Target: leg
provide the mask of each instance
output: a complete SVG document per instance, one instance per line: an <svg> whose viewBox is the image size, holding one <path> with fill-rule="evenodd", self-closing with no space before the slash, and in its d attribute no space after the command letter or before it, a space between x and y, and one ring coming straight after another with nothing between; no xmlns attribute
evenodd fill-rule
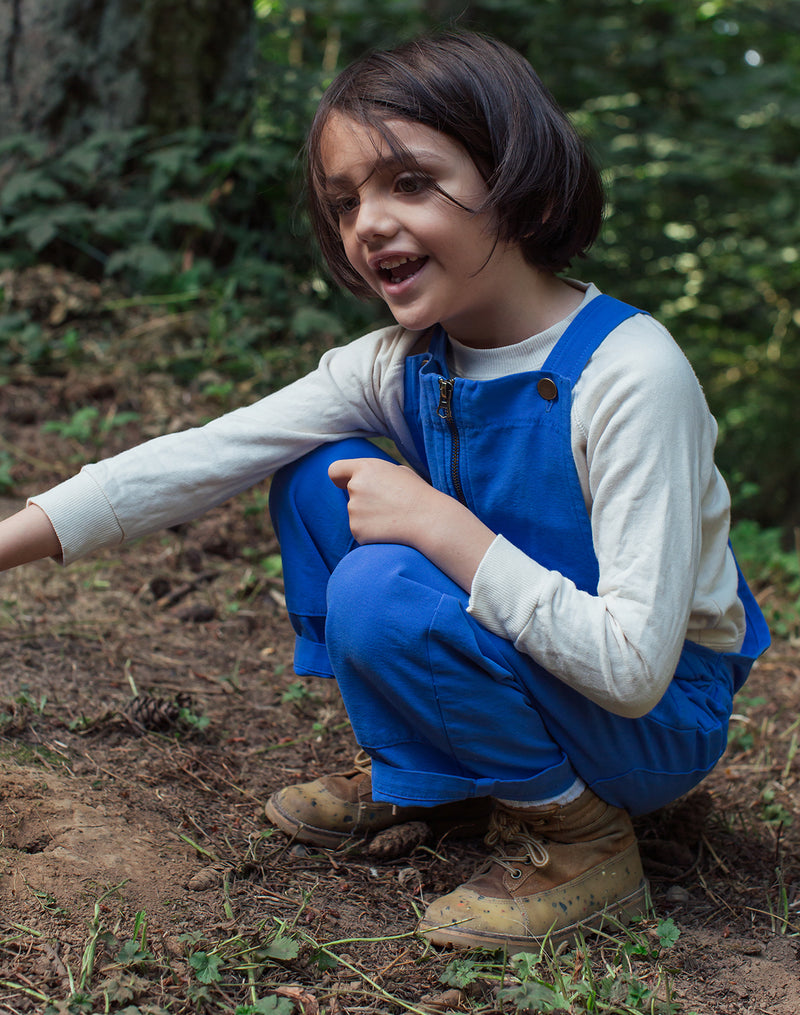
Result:
<svg viewBox="0 0 800 1015"><path fill-rule="evenodd" d="M328 463L342 457L384 454L360 439L318 449L274 477L271 505L284 556L287 601L297 636L297 672L337 676L358 740L374 758L373 775L380 798L399 805L423 805L487 795L513 800L549 799L573 784L576 772L606 800L636 813L657 808L691 788L712 767L724 748L732 693L732 670L725 657L688 645L672 684L660 705L643 719L623 719L597 707L515 650L512 644L487 632L466 613L467 595L419 554L399 546L354 547L347 520L345 495L327 479Z"/></svg>
<svg viewBox="0 0 800 1015"><path fill-rule="evenodd" d="M537 951L547 937L553 944L572 938L581 929L592 929L641 914L646 904L646 885L629 812L650 810L690 789L715 762L724 744L732 687L731 668L724 658L687 645L673 684L661 704L642 720L621 719L595 706L513 649L508 642L488 634L466 614L467 596L414 550L396 546L368 546L355 549L335 570L329 582L327 636L329 653L358 739L373 757L373 791L376 798L417 804L489 793L505 799L533 800L559 794L580 773L601 795L588 789L570 804L527 807L496 806L486 843L496 850L490 865L462 887L429 905L418 929L436 944Z"/></svg>
<svg viewBox="0 0 800 1015"><path fill-rule="evenodd" d="M372 756L375 795L400 805L422 805L485 795L518 801L547 800L568 790L578 775L604 799L635 814L654 810L691 789L712 768L724 750L732 701L733 673L727 657L687 644L674 679L660 704L644 717L629 720L600 708L515 650L511 643L488 632L467 613L468 596L419 553L401 545L359 546L338 565L329 582L326 635L329 654L359 743Z"/></svg>
<svg viewBox="0 0 800 1015"><path fill-rule="evenodd" d="M545 799L563 793L580 776L617 797L610 804L589 790L565 806L522 808L498 806L487 841L499 851L488 872L431 906L419 928L435 942L496 947L538 947L545 934L563 937L611 912L622 918L641 910L645 889L632 825L621 804L645 810L671 799L698 781L713 761L729 693L710 659L705 678L695 658L660 707L643 720L620 720L576 694L503 640L488 633L466 613L467 596L418 553L400 545L354 547L346 522L344 494L334 506L320 503L320 455L314 454L315 480L309 459L278 485L278 534L290 533L303 552L294 555L305 567L304 580L292 582L287 567L287 597L300 644L311 643L316 664L300 671L336 675L358 740L373 758L372 769L321 780L274 795L266 810L279 826L313 842L330 846L420 813L433 816L455 802L493 795L509 800ZM323 797L339 809L330 828L331 811L321 814ZM303 815L296 808L298 791L306 791ZM326 449L328 462L343 456L339 448ZM293 560L293 547L283 547L286 561ZM286 489L293 490L289 509Z"/></svg>
<svg viewBox="0 0 800 1015"><path fill-rule="evenodd" d="M273 479L270 495L271 518L281 544L287 605L296 636L295 667L296 673L329 677L335 674L326 647L327 590L332 571L356 546L349 529L346 495L327 478L329 464L343 458L368 457L391 458L366 440L350 439L321 447L278 473ZM370 759L361 752L352 769L279 791L265 804L268 820L299 840L334 848L406 821L423 820L438 834L476 835L485 832L490 806L489 799L423 808L398 807L373 800Z"/></svg>
<svg viewBox="0 0 800 1015"><path fill-rule="evenodd" d="M525 691L498 649L504 645L466 614L467 595L417 551L398 545L372 545L357 548L338 565L328 585L327 647L357 740L373 758L373 788L376 796L402 806L421 806L489 795L526 799L544 799L561 793L574 783L576 775L561 747L551 737Z"/></svg>
<svg viewBox="0 0 800 1015"><path fill-rule="evenodd" d="M327 469L335 460L362 457L391 458L371 443L362 439L349 439L321 447L281 470L273 478L270 490L270 509L273 526L281 546L287 606L296 637L295 652L295 670L298 674L332 677L333 673L326 649L324 632L327 609L326 602L328 579L340 560L356 545L350 531L347 510L347 496L329 480Z"/></svg>

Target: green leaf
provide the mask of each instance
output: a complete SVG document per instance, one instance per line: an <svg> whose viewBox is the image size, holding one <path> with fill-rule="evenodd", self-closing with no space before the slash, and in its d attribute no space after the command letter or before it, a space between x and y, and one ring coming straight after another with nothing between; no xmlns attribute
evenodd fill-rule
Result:
<svg viewBox="0 0 800 1015"><path fill-rule="evenodd" d="M143 242L132 245L126 249L118 251L111 255L106 263L105 270L107 275L121 274L131 271L146 278L152 278L169 275L176 267L172 257L164 250L150 243Z"/></svg>
<svg viewBox="0 0 800 1015"><path fill-rule="evenodd" d="M338 968L339 964L338 958L334 955L328 952L323 949L319 949L313 953L312 960L321 972L326 972Z"/></svg>
<svg viewBox="0 0 800 1015"><path fill-rule="evenodd" d="M662 948L668 949L674 946L679 938L681 931L672 918L667 918L659 921L657 932Z"/></svg>
<svg viewBox="0 0 800 1015"><path fill-rule="evenodd" d="M271 958L280 961L288 961L296 958L300 950L300 946L298 942L291 938L279 934L271 941L266 946L263 950L265 957Z"/></svg>
<svg viewBox="0 0 800 1015"><path fill-rule="evenodd" d="M36 223L29 228L25 232L26 239L33 250L37 252L41 250L57 236L58 231L53 221L38 215Z"/></svg>
<svg viewBox="0 0 800 1015"><path fill-rule="evenodd" d="M290 999L274 995L258 1000L252 1005L238 1006L235 1010L234 1015L291 1015L294 1010L294 1004Z"/></svg>
<svg viewBox="0 0 800 1015"><path fill-rule="evenodd" d="M303 340L314 335L325 334L337 336L342 333L341 321L333 314L311 306L299 307L292 317L290 328L297 338Z"/></svg>
<svg viewBox="0 0 800 1015"><path fill-rule="evenodd" d="M562 1007L567 1008L570 1003L560 990L544 982L527 980L518 986L501 989L498 993L498 999L512 1001L520 1010L545 1011L552 1011L556 1008Z"/></svg>
<svg viewBox="0 0 800 1015"><path fill-rule="evenodd" d="M173 225L193 226L206 231L212 231L215 227L214 219L207 206L197 201L185 200L175 200L157 205L153 212L153 224L155 228L164 225Z"/></svg>
<svg viewBox="0 0 800 1015"><path fill-rule="evenodd" d="M202 983L207 984L221 981L221 975L220 968L224 962L221 957L213 953L209 953L202 951L194 952L190 957L190 964L194 970L198 980Z"/></svg>
<svg viewBox="0 0 800 1015"><path fill-rule="evenodd" d="M483 974L483 969L478 963L470 959L456 958L449 963L439 977L440 982L452 987L463 988L479 979Z"/></svg>
<svg viewBox="0 0 800 1015"><path fill-rule="evenodd" d="M13 174L0 192L0 205L10 207L20 202L31 199L44 202L63 200L66 195L63 187L41 170L35 169Z"/></svg>
<svg viewBox="0 0 800 1015"><path fill-rule="evenodd" d="M37 161L45 157L47 153L47 143L30 134L14 134L0 140L0 157L5 158L17 153L22 154L32 160Z"/></svg>
<svg viewBox="0 0 800 1015"><path fill-rule="evenodd" d="M512 956L512 959L516 975L523 981L532 977L538 968L540 961L539 955L535 953L519 953Z"/></svg>
<svg viewBox="0 0 800 1015"><path fill-rule="evenodd" d="M99 236L109 238L127 244L132 237L144 229L150 217L143 207L122 207L112 208L104 206L97 209L94 216L94 229Z"/></svg>
<svg viewBox="0 0 800 1015"><path fill-rule="evenodd" d="M145 961L152 958L152 953L147 949L140 946L139 942L132 940L128 940L121 945L116 957L118 962L124 965L129 964L134 964Z"/></svg>

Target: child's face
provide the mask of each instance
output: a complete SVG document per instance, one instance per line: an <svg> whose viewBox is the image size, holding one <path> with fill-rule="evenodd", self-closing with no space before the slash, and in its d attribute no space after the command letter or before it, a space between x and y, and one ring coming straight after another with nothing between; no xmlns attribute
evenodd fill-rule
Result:
<svg viewBox="0 0 800 1015"><path fill-rule="evenodd" d="M509 260L520 261L519 249L497 241L493 216L471 213L487 196L486 184L466 151L455 141L426 126L401 120L388 121L387 126L417 162L418 170L399 163L384 139L376 132L340 114L333 114L322 134L321 153L327 183L325 196L335 210L346 256L359 275L385 301L398 323L411 330L423 330L439 322L455 340L478 346L499 344L504 300L513 298L510 288L515 271L508 272Z"/></svg>

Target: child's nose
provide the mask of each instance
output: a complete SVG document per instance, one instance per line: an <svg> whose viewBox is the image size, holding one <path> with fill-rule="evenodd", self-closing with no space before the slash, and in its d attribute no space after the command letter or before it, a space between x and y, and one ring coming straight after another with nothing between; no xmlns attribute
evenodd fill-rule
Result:
<svg viewBox="0 0 800 1015"><path fill-rule="evenodd" d="M386 201L379 197L362 198L359 205L356 229L359 240L365 243L369 243L375 239L393 235L397 228L397 221Z"/></svg>

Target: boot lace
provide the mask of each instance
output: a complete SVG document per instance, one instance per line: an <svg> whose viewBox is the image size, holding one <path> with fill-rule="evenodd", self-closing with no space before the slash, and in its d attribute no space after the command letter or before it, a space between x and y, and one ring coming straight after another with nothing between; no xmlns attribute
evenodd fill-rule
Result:
<svg viewBox="0 0 800 1015"><path fill-rule="evenodd" d="M371 757L362 749L360 748L353 759L353 775L359 774L371 776Z"/></svg>
<svg viewBox="0 0 800 1015"><path fill-rule="evenodd" d="M530 833L528 822L497 807L491 818L484 844L497 852L491 857L491 862L505 869L515 879L521 878L523 872L519 869L520 865L532 865L540 869L548 864L550 857L546 846L542 840Z"/></svg>
<svg viewBox="0 0 800 1015"><path fill-rule="evenodd" d="M366 776L370 781L371 788L371 758L363 749L359 749L353 760L353 769L348 773L348 777L356 779L360 776ZM362 812L368 808L374 807L374 800L365 801L360 799L357 802L360 822ZM392 804L392 814L396 814L398 809L396 804Z"/></svg>

